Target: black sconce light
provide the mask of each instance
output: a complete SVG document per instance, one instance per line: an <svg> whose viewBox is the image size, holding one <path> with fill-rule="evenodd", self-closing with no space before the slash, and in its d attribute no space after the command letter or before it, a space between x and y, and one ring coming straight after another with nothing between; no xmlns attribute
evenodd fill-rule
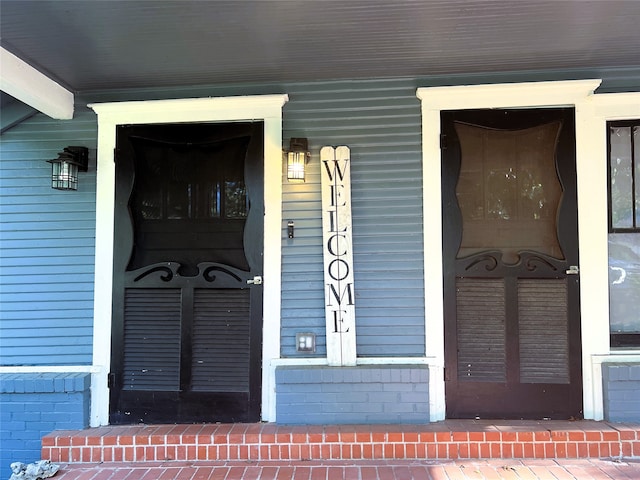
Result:
<svg viewBox="0 0 640 480"><path fill-rule="evenodd" d="M310 157L310 153L308 150L308 140L305 138L291 138L289 150L287 153L287 179L291 182L305 182L305 167Z"/></svg>
<svg viewBox="0 0 640 480"><path fill-rule="evenodd" d="M88 148L79 146L70 146L64 148L64 152L59 152L57 159L48 160L52 165L52 188L60 190L77 190L78 184L78 171L86 172L88 169Z"/></svg>

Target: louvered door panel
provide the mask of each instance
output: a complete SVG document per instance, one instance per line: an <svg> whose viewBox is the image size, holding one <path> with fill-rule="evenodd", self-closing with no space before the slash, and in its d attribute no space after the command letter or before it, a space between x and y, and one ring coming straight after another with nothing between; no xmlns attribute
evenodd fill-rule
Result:
<svg viewBox="0 0 640 480"><path fill-rule="evenodd" d="M506 378L505 317L505 292L504 283L501 279L463 278L458 278L456 282L457 288L456 302L457 306L458 375L458 380L465 381L505 382Z"/></svg>
<svg viewBox="0 0 640 480"><path fill-rule="evenodd" d="M569 383L569 353L567 315L567 283L566 279L518 279L518 286L520 365L520 381L526 383Z"/></svg>
<svg viewBox="0 0 640 480"><path fill-rule="evenodd" d="M123 389L128 390L176 391L180 388L181 297L180 289L150 289L126 289L124 301L124 350Z"/></svg>
<svg viewBox="0 0 640 480"><path fill-rule="evenodd" d="M249 392L250 324L249 289L195 289L194 294L194 316L192 350L192 367L191 388L195 391L222 392Z"/></svg>

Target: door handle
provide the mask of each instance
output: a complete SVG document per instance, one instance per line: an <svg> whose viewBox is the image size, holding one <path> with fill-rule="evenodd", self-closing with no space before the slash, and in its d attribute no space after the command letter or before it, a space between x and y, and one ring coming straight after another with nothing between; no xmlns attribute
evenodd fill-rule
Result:
<svg viewBox="0 0 640 480"><path fill-rule="evenodd" d="M263 282L262 276L254 276L253 279L248 279L246 284L261 285Z"/></svg>
<svg viewBox="0 0 640 480"><path fill-rule="evenodd" d="M572 265L564 272L568 275L578 275L579 273L579 267L575 265Z"/></svg>

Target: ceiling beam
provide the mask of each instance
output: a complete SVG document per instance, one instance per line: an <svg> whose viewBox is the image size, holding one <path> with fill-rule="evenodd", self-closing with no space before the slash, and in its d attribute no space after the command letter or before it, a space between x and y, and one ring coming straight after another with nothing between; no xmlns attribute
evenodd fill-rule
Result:
<svg viewBox="0 0 640 480"><path fill-rule="evenodd" d="M74 103L74 94L69 91L22 60L5 49L0 47L0 63L2 67L0 71L0 90L1 90L26 104L55 119L73 119Z"/></svg>

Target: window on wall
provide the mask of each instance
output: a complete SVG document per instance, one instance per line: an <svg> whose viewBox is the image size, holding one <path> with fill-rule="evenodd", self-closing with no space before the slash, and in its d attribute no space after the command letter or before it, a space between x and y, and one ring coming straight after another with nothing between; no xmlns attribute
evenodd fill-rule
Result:
<svg viewBox="0 0 640 480"><path fill-rule="evenodd" d="M609 283L611 347L640 347L640 123L639 119L631 121L608 122L609 214Z"/></svg>

